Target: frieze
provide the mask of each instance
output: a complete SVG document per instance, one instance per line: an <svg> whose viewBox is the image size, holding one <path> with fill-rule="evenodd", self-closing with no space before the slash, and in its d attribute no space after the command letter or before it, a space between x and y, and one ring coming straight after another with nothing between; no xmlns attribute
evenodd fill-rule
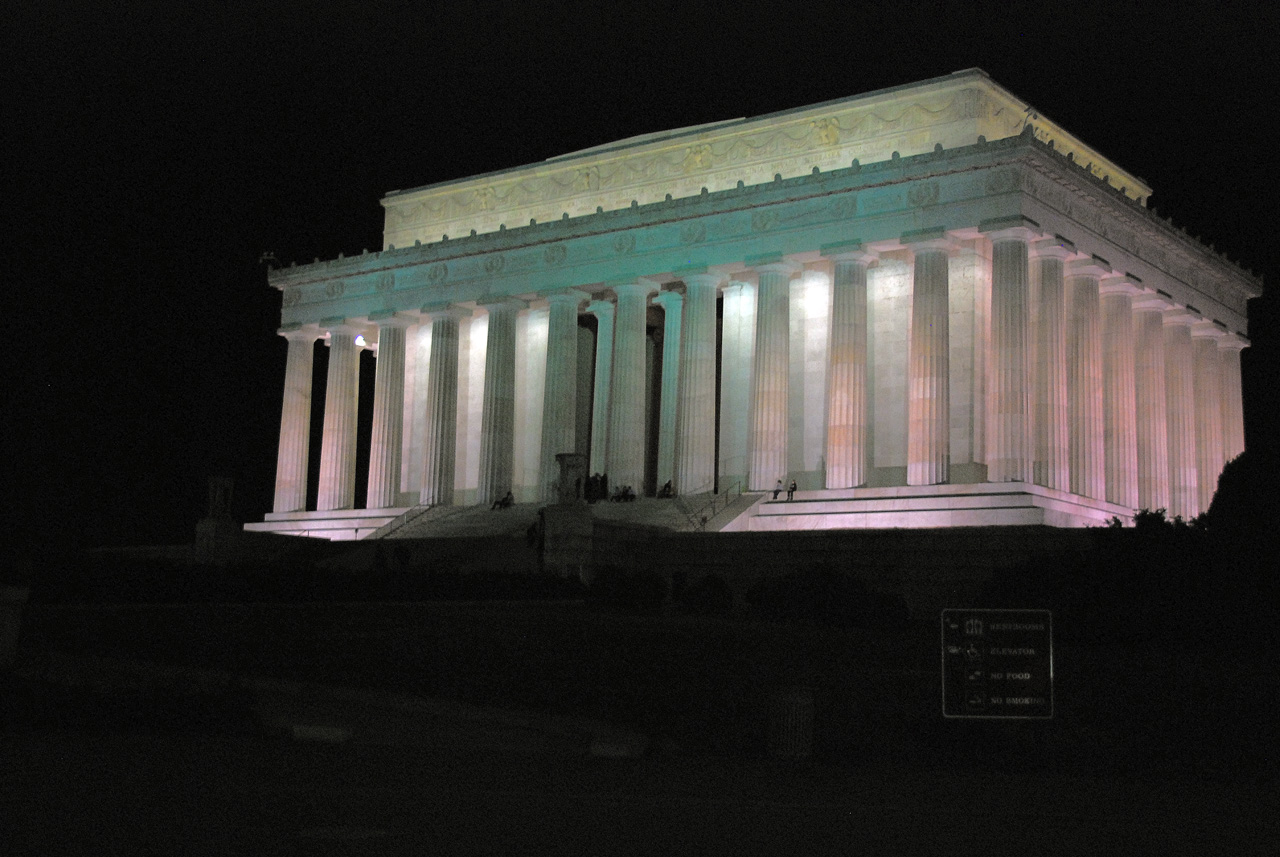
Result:
<svg viewBox="0 0 1280 857"><path fill-rule="evenodd" d="M379 292L385 293L393 290L395 283L395 275L394 271L383 271L375 278L375 289Z"/></svg>
<svg viewBox="0 0 1280 857"><path fill-rule="evenodd" d="M752 212L751 223L752 230L756 232L764 232L769 230L776 226L778 221L778 216L777 212L771 209L758 209Z"/></svg>
<svg viewBox="0 0 1280 857"><path fill-rule="evenodd" d="M345 283L341 280L330 280L325 285L325 295L330 299L336 299L342 297L345 292Z"/></svg>
<svg viewBox="0 0 1280 857"><path fill-rule="evenodd" d="M941 189L936 181L921 183L914 184L907 190L907 198L908 204L914 207L920 207L937 204Z"/></svg>
<svg viewBox="0 0 1280 857"><path fill-rule="evenodd" d="M564 244L554 244L547 247L544 251L544 259L547 265L552 266L558 265L564 262L567 254L566 248Z"/></svg>
<svg viewBox="0 0 1280 857"><path fill-rule="evenodd" d="M500 273L506 267L506 258L504 254L492 254L484 258L482 266L486 274L493 275Z"/></svg>
<svg viewBox="0 0 1280 857"><path fill-rule="evenodd" d="M613 249L615 254L620 255L625 255L634 251L635 247L635 236L630 233L623 233L616 235L613 241Z"/></svg>
<svg viewBox="0 0 1280 857"><path fill-rule="evenodd" d="M686 245L704 242L706 235L706 225L701 222L684 223L680 229L680 239L681 243Z"/></svg>
<svg viewBox="0 0 1280 857"><path fill-rule="evenodd" d="M426 277L427 281L434 285L442 284L448 278L448 265L442 262L438 262L429 266L427 270Z"/></svg>
<svg viewBox="0 0 1280 857"><path fill-rule="evenodd" d="M287 308L298 306L302 300L302 293L300 288L296 287L290 287L283 290L282 307Z"/></svg>

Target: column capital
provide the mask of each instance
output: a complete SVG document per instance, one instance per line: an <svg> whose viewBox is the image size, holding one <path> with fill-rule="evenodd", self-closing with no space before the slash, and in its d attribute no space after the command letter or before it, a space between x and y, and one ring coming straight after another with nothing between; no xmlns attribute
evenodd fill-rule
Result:
<svg viewBox="0 0 1280 857"><path fill-rule="evenodd" d="M1169 296L1161 292L1145 289L1142 293L1134 298L1133 307L1135 311L1152 311L1163 312L1176 306Z"/></svg>
<svg viewBox="0 0 1280 857"><path fill-rule="evenodd" d="M503 309L518 310L529 308L529 301L512 296L494 296L481 298L476 300L477 306L485 308L490 313Z"/></svg>
<svg viewBox="0 0 1280 857"><path fill-rule="evenodd" d="M1218 346L1221 351L1232 351L1239 352L1250 345L1249 340L1240 334L1228 331L1218 341Z"/></svg>
<svg viewBox="0 0 1280 857"><path fill-rule="evenodd" d="M1183 325L1189 327L1202 319L1201 317L1182 306L1175 305L1173 308L1165 310L1162 314L1164 324L1167 326L1174 325Z"/></svg>
<svg viewBox="0 0 1280 857"><path fill-rule="evenodd" d="M729 280L727 274L717 272L704 271L676 272L687 286L704 286L714 288L719 288Z"/></svg>
<svg viewBox="0 0 1280 857"><path fill-rule="evenodd" d="M606 317L612 320L616 308L614 302L600 297L590 301L585 308L585 311L600 318Z"/></svg>
<svg viewBox="0 0 1280 857"><path fill-rule="evenodd" d="M1220 339L1228 336L1228 331L1211 320L1202 319L1192 324L1191 332L1192 338L1205 339Z"/></svg>
<svg viewBox="0 0 1280 857"><path fill-rule="evenodd" d="M850 262L859 263L869 267L879 261L879 253L866 249L861 241L850 241L833 244L821 245L819 249L822 256L836 262Z"/></svg>
<svg viewBox="0 0 1280 857"><path fill-rule="evenodd" d="M745 257L743 263L750 271L757 274L766 273L791 275L801 270L801 264L788 260L781 254L774 253L772 254L761 254Z"/></svg>
<svg viewBox="0 0 1280 857"><path fill-rule="evenodd" d="M445 318L460 319L469 318L474 315L473 310L452 304L444 303L423 306L419 311L424 320L433 320Z"/></svg>
<svg viewBox="0 0 1280 857"><path fill-rule="evenodd" d="M1032 258L1056 258L1065 262L1077 255L1078 251L1073 243L1066 239L1055 235L1054 237L1034 241L1029 249Z"/></svg>
<svg viewBox="0 0 1280 857"><path fill-rule="evenodd" d="M418 314L401 311L383 311L369 314L368 318L371 324L376 324L379 329L388 328L406 328L419 322Z"/></svg>
<svg viewBox="0 0 1280 857"><path fill-rule="evenodd" d="M935 251L952 252L956 246L956 242L947 235L945 228L941 226L904 232L900 237L901 244L916 253L923 251Z"/></svg>
<svg viewBox="0 0 1280 857"><path fill-rule="evenodd" d="M1014 241L1023 241L1029 243L1043 236L1043 231L1037 222L1021 215L993 219L981 222L978 228L979 232L986 235L991 242Z"/></svg>
<svg viewBox="0 0 1280 857"><path fill-rule="evenodd" d="M1103 297L1116 294L1134 296L1141 295L1145 291L1141 280L1131 274L1113 274L1100 278L1099 291Z"/></svg>
<svg viewBox="0 0 1280 857"><path fill-rule="evenodd" d="M288 341L314 341L322 336L322 332L317 325L296 323L284 325L276 332Z"/></svg>
<svg viewBox="0 0 1280 857"><path fill-rule="evenodd" d="M572 304L576 308L583 300L590 300L591 296L587 293L574 289L565 289L547 293L542 295L550 304Z"/></svg>
<svg viewBox="0 0 1280 857"><path fill-rule="evenodd" d="M678 307L683 303L684 297L681 293L673 290L662 290L652 296L652 302L668 309L670 304Z"/></svg>
<svg viewBox="0 0 1280 857"><path fill-rule="evenodd" d="M332 317L320 320L318 325L322 331L326 331L333 335L343 336L348 335L354 336L362 334L365 330L365 326L344 317Z"/></svg>
<svg viewBox="0 0 1280 857"><path fill-rule="evenodd" d="M660 290L660 283L640 278L609 285L619 300L625 296L638 296L643 299Z"/></svg>
<svg viewBox="0 0 1280 857"><path fill-rule="evenodd" d="M1086 277L1100 279L1105 276L1112 274L1112 269L1109 263L1097 256L1093 256L1088 259L1083 259L1068 263L1066 273L1067 277Z"/></svg>

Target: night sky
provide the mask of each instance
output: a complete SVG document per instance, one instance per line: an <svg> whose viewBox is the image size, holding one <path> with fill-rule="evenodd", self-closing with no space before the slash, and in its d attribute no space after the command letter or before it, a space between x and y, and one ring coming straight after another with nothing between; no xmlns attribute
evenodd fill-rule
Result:
<svg viewBox="0 0 1280 857"><path fill-rule="evenodd" d="M619 5L364 2L351 5L68 3L9 5L0 31L3 83L5 278L9 350L4 408L5 544L18 550L49 538L79 546L190 542L204 507L208 475L236 479L235 516L259 521L271 503L285 353L277 328L281 295L268 287L259 256L269 250L285 264L380 248L383 193L506 168L634 135L739 116L748 117L912 82L974 66L1153 186L1152 205L1274 285L1280 281L1275 217L1278 103L1263 71L1273 64L1277 21L1211 6L1173 18L1175 4L1059 4L1029 20L1013 5L897 3L770 4L760 13L706 3ZM1251 307L1252 350L1245 352L1247 443L1253 448L1277 429L1278 287Z"/></svg>

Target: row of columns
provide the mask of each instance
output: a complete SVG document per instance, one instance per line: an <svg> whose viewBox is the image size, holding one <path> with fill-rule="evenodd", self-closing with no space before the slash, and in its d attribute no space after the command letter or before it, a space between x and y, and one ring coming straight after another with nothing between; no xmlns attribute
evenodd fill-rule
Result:
<svg viewBox="0 0 1280 857"><path fill-rule="evenodd" d="M988 233L992 248L985 455L989 482L1028 482L1133 508L1162 508L1188 517L1206 509L1222 464L1243 450L1239 351L1244 342L1112 271L1101 259L1081 259L1069 243L1020 226ZM609 473L613 485L640 485L645 465L646 306L651 298L665 309L664 359L658 442L659 483L671 479L678 493L709 491L716 477L716 297L722 287L731 301L742 288L718 273L685 274L683 296L644 279L615 286L616 303L569 289L547 295L549 310L540 468L542 497L554 497L557 453L573 449L577 408L578 315L581 304L597 321L590 469ZM940 234L903 242L914 255L907 377L907 484L928 486L949 480L950 436L949 240ZM827 405L826 487L853 488L868 481L868 271L878 257L856 245L834 252ZM749 490L766 490L787 473L791 279L800 267L781 258L759 262L749 374L726 349L723 384L750 379ZM511 490L515 423L516 317L526 302L505 298L481 303L489 316L480 429L479 503L491 503ZM432 324L420 502L446 505L454 500L460 320L472 314L467 308L425 307L420 318ZM348 509L353 504L359 329L337 319L327 326L330 342L318 509ZM379 332L368 506L382 509L396 504L401 466L406 329L417 317L390 313L371 317ZM313 331L282 331L289 342L275 496L277 513L305 509Z"/></svg>

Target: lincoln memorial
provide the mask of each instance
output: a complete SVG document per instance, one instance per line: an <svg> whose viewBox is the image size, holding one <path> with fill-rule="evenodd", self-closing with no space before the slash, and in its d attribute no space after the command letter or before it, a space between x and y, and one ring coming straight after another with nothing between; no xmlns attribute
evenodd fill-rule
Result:
<svg viewBox="0 0 1280 857"><path fill-rule="evenodd" d="M288 342L273 513L248 528L351 540L421 506L488 506L511 493L516 503L556 502L560 452L585 454L587 471L651 497L670 481L678 500L734 490L755 501L721 530L941 527L1001 524L1095 525L1146 507L1189 518L1208 508L1223 464L1243 451L1240 352L1246 345L1246 300L1261 293L1261 281L1148 209L1149 185L976 70L769 115L647 134L524 166L386 195L382 250L274 270L269 284L283 293L280 333ZM318 347L328 347L319 472L308 474L313 364ZM358 396L373 396L366 508L355 508ZM360 351L376 354L375 382L359 390ZM307 507L309 478L319 486L314 510ZM772 493L795 480L794 501Z"/></svg>

